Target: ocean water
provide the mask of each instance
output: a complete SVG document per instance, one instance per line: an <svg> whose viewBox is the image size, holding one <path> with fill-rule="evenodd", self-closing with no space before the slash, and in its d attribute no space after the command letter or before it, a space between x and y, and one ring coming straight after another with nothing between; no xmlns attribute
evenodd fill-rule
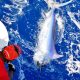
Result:
<svg viewBox="0 0 80 80"><path fill-rule="evenodd" d="M5 25L8 31L10 40L9 43L10 44L18 44L21 46L22 50L22 55L17 59L12 62L15 65L16 71L14 74L13 80L80 80L80 43L80 1L78 0L74 0L69 4L63 7L61 7L57 9L56 8L54 12L56 17L57 22L56 23L57 28L56 29L56 45L55 43L56 49L58 54L62 54L65 55L61 58L56 60L52 60L49 64L46 65L41 68L39 68L34 64L33 57L35 53L35 49L37 45L38 33L40 32L41 28L40 29L41 21L45 21L44 20L45 13L49 11L48 4L43 0L0 0L0 19ZM67 0L56 0L54 1L62 3L67 2Z"/></svg>

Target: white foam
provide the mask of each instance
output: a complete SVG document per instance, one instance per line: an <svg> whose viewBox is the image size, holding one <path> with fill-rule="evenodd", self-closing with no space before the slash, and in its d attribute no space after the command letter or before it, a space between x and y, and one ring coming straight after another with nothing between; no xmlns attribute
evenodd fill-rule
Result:
<svg viewBox="0 0 80 80"><path fill-rule="evenodd" d="M9 11L9 12L4 11L6 10L3 11L4 15L3 14L3 19L1 19L2 21L10 25L18 20L17 17L18 16L22 16L24 13L23 8L29 5L29 1L27 0L12 0L10 1L14 4L9 4L5 3L5 4L1 6Z"/></svg>
<svg viewBox="0 0 80 80"><path fill-rule="evenodd" d="M69 59L67 61L66 68L69 73L69 74L78 73L80 74L80 61L77 60L77 58L75 62L73 59L73 55L70 55Z"/></svg>
<svg viewBox="0 0 80 80"><path fill-rule="evenodd" d="M59 3L55 1L51 0L44 0L48 5L49 7L53 8L57 8L65 6L71 3L73 0L71 0L67 2L63 3Z"/></svg>
<svg viewBox="0 0 80 80"><path fill-rule="evenodd" d="M75 19L77 18L75 18L73 13L68 11L69 12L67 12L72 21L74 22L76 26L80 29L80 22Z"/></svg>
<svg viewBox="0 0 80 80"><path fill-rule="evenodd" d="M56 19L58 26L58 30L60 33L60 37L59 42L61 42L63 37L64 37L64 32L65 26L65 22L61 16L58 14L60 13L56 14Z"/></svg>

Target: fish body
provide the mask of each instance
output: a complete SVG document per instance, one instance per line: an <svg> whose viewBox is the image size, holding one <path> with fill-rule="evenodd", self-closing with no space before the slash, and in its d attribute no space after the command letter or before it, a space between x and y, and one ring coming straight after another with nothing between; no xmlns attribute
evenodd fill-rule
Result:
<svg viewBox="0 0 80 80"><path fill-rule="evenodd" d="M38 45L35 51L34 57L33 58L35 63L37 63L39 65L45 64L49 62L51 61L49 60L56 59L62 57L64 56L62 55L57 54L55 47L55 37L56 37L55 33L55 29L56 25L55 26L56 22L55 24L55 18L54 11L57 7L57 9L61 7L65 6L72 2L73 2L73 0L67 1L69 2L62 3L58 3L51 0L45 0L45 1L48 5L49 9L50 8L52 9L47 13L46 18L42 26L41 25L41 29L38 39Z"/></svg>
<svg viewBox="0 0 80 80"><path fill-rule="evenodd" d="M54 33L56 25L55 27L55 19L54 10L52 9L46 14L46 18L45 21L44 21L42 26L41 29L39 36L37 49L35 53L33 58L35 62L38 62L40 64L45 64L49 62L51 61L49 60L56 59L62 57L62 55L57 54L56 50L55 49L55 42L54 37L55 39L55 33Z"/></svg>

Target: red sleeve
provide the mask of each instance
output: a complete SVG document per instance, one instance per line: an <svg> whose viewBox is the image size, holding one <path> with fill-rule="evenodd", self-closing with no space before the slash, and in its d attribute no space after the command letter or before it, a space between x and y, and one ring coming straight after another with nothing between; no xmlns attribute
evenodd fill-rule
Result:
<svg viewBox="0 0 80 80"><path fill-rule="evenodd" d="M2 60L1 58L0 61L0 80L10 80L8 74L7 70L6 69L3 61Z"/></svg>

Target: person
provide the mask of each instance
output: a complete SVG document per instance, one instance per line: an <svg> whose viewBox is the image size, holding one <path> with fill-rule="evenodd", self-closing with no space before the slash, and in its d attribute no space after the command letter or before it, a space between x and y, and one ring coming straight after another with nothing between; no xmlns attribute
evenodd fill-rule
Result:
<svg viewBox="0 0 80 80"><path fill-rule="evenodd" d="M10 62L12 61L19 57L19 56L21 53L22 52L20 47L18 46L20 45L16 45L12 44L13 45L9 45L3 48L3 49L0 53L0 80L11 80L13 77L13 73L15 72L15 68L13 64ZM5 64L6 62L8 65L8 70L6 69Z"/></svg>

